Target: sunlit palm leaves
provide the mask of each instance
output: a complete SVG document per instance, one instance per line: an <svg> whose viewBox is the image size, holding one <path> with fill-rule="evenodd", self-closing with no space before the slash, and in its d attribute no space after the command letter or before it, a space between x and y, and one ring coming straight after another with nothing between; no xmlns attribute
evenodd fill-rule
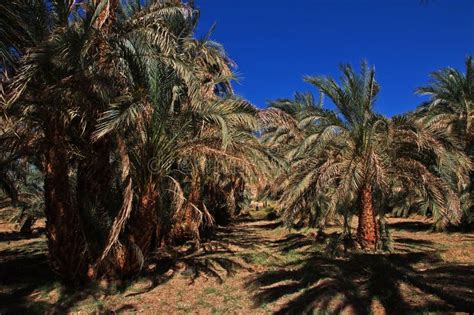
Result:
<svg viewBox="0 0 474 315"><path fill-rule="evenodd" d="M466 181L452 181L452 185L456 187L458 192L461 196L461 206L464 213L463 222L467 223L471 222L472 212L472 182L473 178L472 165L472 160L474 156L474 132L473 128L474 110L474 63L471 57L466 57L466 63L465 74L454 68L446 68L432 73L430 85L417 89L417 93L430 96L430 100L416 111L413 115L419 119L423 124L430 125L438 125L448 129L456 141L452 144L458 146L463 149L470 159L463 162L467 167L471 167L471 173L470 178ZM457 171L454 167L450 171Z"/></svg>
<svg viewBox="0 0 474 315"><path fill-rule="evenodd" d="M387 203L392 197L394 187L398 185L406 192L418 188L424 199L436 204L439 211L435 211L435 219L442 227L449 222L459 224L460 214L460 207L456 187L450 185L448 178L461 185L467 183L466 170L470 168L467 158L456 149L456 142L450 135L443 124L431 123L424 124L405 117L386 118L373 111L373 106L379 87L375 80L374 70L362 63L361 72L357 73L348 65L341 66L342 76L339 83L330 77L307 77L306 81L313 84L331 99L337 110L327 110L312 102L307 106L300 96L293 101L276 102L275 107L288 113L294 120L294 128L280 127L273 129L264 140L271 145L277 144L285 153L291 164L288 176L280 184L282 207L289 218L299 217L304 212L316 208L327 216L339 211L346 214L358 212L358 202L361 191L366 184L373 186L376 205L381 215L387 210Z"/></svg>

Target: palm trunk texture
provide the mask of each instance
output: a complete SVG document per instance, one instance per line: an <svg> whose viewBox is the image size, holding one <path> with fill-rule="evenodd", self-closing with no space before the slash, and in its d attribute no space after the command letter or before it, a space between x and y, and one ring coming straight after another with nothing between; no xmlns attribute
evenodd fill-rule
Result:
<svg viewBox="0 0 474 315"><path fill-rule="evenodd" d="M361 200L361 204L359 213L358 238L360 244L363 249L371 250L375 251L378 240L377 225L375 211L373 203L372 187L369 183L363 188L360 200Z"/></svg>

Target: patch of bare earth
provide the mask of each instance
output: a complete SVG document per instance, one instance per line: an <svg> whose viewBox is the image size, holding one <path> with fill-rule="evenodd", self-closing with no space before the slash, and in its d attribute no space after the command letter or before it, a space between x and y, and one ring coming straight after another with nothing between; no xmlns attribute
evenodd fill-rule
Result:
<svg viewBox="0 0 474 315"><path fill-rule="evenodd" d="M298 314L318 311L347 314L398 314L422 312L474 312L474 233L431 233L430 223L421 218L405 219L389 219L394 243L394 252L374 254L355 253L331 257L324 252L326 240L317 241L313 230L289 231L276 221L266 219L266 211L254 212L234 225L220 228L212 239L202 243L199 251L186 254L186 249L172 259L165 258L150 262L142 276L129 283L99 283L95 289L69 291L61 285L47 267L45 238L42 234L24 238L13 231L14 226L0 225L0 313L46 313L50 312L88 314L95 313L219 314Z"/></svg>

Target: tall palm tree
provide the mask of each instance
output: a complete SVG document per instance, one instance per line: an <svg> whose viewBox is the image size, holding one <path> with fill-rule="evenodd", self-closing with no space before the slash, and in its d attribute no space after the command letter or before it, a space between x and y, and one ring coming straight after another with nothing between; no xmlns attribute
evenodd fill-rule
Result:
<svg viewBox="0 0 474 315"><path fill-rule="evenodd" d="M297 133L296 128L304 131L302 140L291 152L289 176L281 184L282 206L290 217L302 209L308 209L307 202L318 202L327 216L339 210L346 214L350 213L354 209L359 218L357 236L362 248L375 250L379 240L379 224L377 216L382 216L386 202L391 196L394 185L399 185L409 190L420 186L427 197L439 206L441 216L437 219L445 223L459 221L459 200L453 188L440 176L438 170L430 169L426 164L426 158L435 161L438 168L445 170L451 176L464 180L466 156L455 151L449 134L438 124L433 123L427 126L403 116L389 119L375 112L373 108L379 87L375 79L375 71L363 62L360 73L356 73L350 65L341 65L342 76L339 84L333 78L322 76L305 78L306 81L314 85L325 95L329 97L337 110L328 110L318 106L308 106L297 114L297 120L287 125L287 129L293 129ZM452 170L460 170L459 176Z"/></svg>
<svg viewBox="0 0 474 315"><path fill-rule="evenodd" d="M53 18L48 35L23 54L11 83L7 84L8 100L1 109L12 123L9 133L17 127L36 133L29 146L43 163L48 238L51 260L56 271L67 281L87 281L103 274L110 276L134 274L139 271L148 255L184 221L184 228L197 238L204 221L212 222L201 192L205 182L201 173L209 171L208 164L224 173L229 171L229 165L242 174L241 178L253 168L249 158L264 160L265 152L252 133L257 129L256 108L233 96L230 84L232 63L220 46L206 38L197 41L193 36L198 14L192 6L176 1L148 1L145 6L136 1L104 1L61 2L57 0L48 12ZM183 176L179 165L189 165L196 170Z"/></svg>
<svg viewBox="0 0 474 315"><path fill-rule="evenodd" d="M472 163L474 155L474 62L471 56L467 56L465 63L465 72L463 73L453 68L447 68L431 73L432 82L427 86L418 88L416 92L422 95L426 95L430 96L430 100L416 111L414 115L424 121L435 120L442 121L459 141ZM472 182L474 179L474 173L471 172L470 182L459 188L459 192L462 196L462 204L465 214L466 221L469 222L473 212L472 191Z"/></svg>
<svg viewBox="0 0 474 315"><path fill-rule="evenodd" d="M174 227L181 226L184 230L176 234L188 233L197 237L205 208L198 193L202 184L196 171L190 174L188 198L182 211L184 188L188 182L180 182L175 173L176 165L188 164L195 168L196 161L203 158L224 159L232 156L227 148L236 143L232 137L235 129L248 134L256 127L255 109L243 101L233 97L230 88L231 75L230 62L221 47L207 39L199 40L191 38L195 25L196 12L186 6L171 7L160 4L143 9L141 14L159 7L171 27L159 24L162 33L168 32L169 46L159 42L149 46L150 40L147 36L134 36L129 42L123 58L131 72L130 76L134 86L140 86L142 98L133 102L125 102L119 106L113 104L101 115L94 139L99 140L115 133L127 143L126 155L130 155L132 172L130 179L134 183L131 187L140 200L137 208L129 202L127 207L123 207L109 235L106 249L101 256L101 260L113 246L118 245L119 235L124 226L120 223L130 216L130 221L127 227L129 235L143 256L147 256L153 242L160 244L165 232L161 225L170 220ZM169 199L169 185L176 187L176 195L181 201L173 202L172 211L163 214L164 208L171 208L161 200ZM156 15L156 10L149 12Z"/></svg>
<svg viewBox="0 0 474 315"><path fill-rule="evenodd" d="M84 88L78 93L72 89L72 85L79 87L78 65L68 63L77 59L78 53L89 34L85 31L85 20L75 21L69 24L68 19L73 7L62 1L53 1L50 5L43 1L15 1L6 9L17 9L18 17L26 17L27 13L32 15L31 8L35 8L42 19L25 23L24 27L33 26L43 30L42 36L38 36L28 42L21 37L11 37L20 40L19 44L9 41L1 42L22 59L15 65L16 71L11 83L7 87L8 102L2 108L6 117L12 117L12 128L29 129L32 134L36 134L32 143L35 152L29 154L37 154L41 162L45 180L45 199L48 242L53 268L68 281L76 281L76 275L83 275L86 267L85 243L80 225L79 214L73 206L72 190L69 178L68 130L71 116L68 112L70 104L76 105L79 97L85 97ZM31 29L25 27L24 34L30 34ZM66 251L70 255L63 255ZM31 46L25 46L25 42Z"/></svg>

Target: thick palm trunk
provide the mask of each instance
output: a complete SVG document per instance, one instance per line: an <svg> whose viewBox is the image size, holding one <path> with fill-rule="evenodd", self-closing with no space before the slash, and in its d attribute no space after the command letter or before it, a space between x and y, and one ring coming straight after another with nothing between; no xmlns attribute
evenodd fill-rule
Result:
<svg viewBox="0 0 474 315"><path fill-rule="evenodd" d="M227 220L231 220L240 214L240 204L244 198L243 192L244 194L245 185L243 179L237 176L232 176L230 182L227 186L225 190L227 199L226 212L228 216Z"/></svg>
<svg viewBox="0 0 474 315"><path fill-rule="evenodd" d="M97 278L99 272L113 278L116 274L125 275L134 273L141 268L141 263L136 261L143 261L141 253L138 253L136 244L132 236L128 239L123 240L123 243L118 242L132 211L133 205L133 195L132 180L130 176L130 161L126 145L122 138L117 137L117 146L121 162L122 171L121 176L121 182L123 189L123 196L122 205L115 217L114 221L110 227L106 241L98 259L94 258L95 262L93 266L89 270L88 274L91 279ZM108 256L109 258L105 264L104 261ZM132 231L136 230L132 224ZM113 254L110 256L111 250Z"/></svg>
<svg viewBox="0 0 474 315"><path fill-rule="evenodd" d="M236 205L235 204L235 209L234 216L236 216L240 215L241 211L241 204L244 200L245 199L244 195L245 189L245 182L243 178L239 177L236 182L234 192L234 197Z"/></svg>
<svg viewBox="0 0 474 315"><path fill-rule="evenodd" d="M191 180L187 201L183 211L180 211L174 214L171 224L171 228L170 239L171 243L180 243L186 240L192 239L199 240L199 227L200 223L196 215L196 211L194 207L202 204L201 183L201 179L199 173L196 169L193 169L191 176Z"/></svg>
<svg viewBox="0 0 474 315"><path fill-rule="evenodd" d="M231 176L230 181L226 186L225 190L226 196L226 213L228 216L227 220L233 219L236 214L236 190L238 186L238 178L235 176Z"/></svg>
<svg viewBox="0 0 474 315"><path fill-rule="evenodd" d="M145 189L139 200L138 209L132 215L130 225L130 235L137 246L145 257L149 254L152 242L155 235L158 222L156 211L156 206L159 195L156 185L151 179L146 185Z"/></svg>
<svg viewBox="0 0 474 315"><path fill-rule="evenodd" d="M358 239L363 249L375 250L378 240L377 225L375 211L373 202L372 187L370 184L366 184L363 189L360 198L359 224L358 227Z"/></svg>
<svg viewBox="0 0 474 315"><path fill-rule="evenodd" d="M45 134L49 142L48 147L46 151L44 164L45 182L45 198L46 232L48 240L49 255L53 269L57 273L67 282L76 282L85 278L86 272L86 256L84 240L78 213L71 205L70 185L68 179L68 173L67 156L65 147L63 130L56 121L51 126L47 126Z"/></svg>
<svg viewBox="0 0 474 315"><path fill-rule="evenodd" d="M226 215L227 209L227 204L226 195L220 187L213 181L210 181L204 185L203 190L203 195L206 199L205 200L207 206L217 225L227 225L229 218L227 214Z"/></svg>
<svg viewBox="0 0 474 315"><path fill-rule="evenodd" d="M188 203L185 210L185 222L186 230L188 231L192 230L195 223L194 215L194 206L198 206L201 197L200 184L200 177L197 171L193 172L191 182L190 189L190 193L188 199Z"/></svg>
<svg viewBox="0 0 474 315"><path fill-rule="evenodd" d="M152 244L155 237L158 221L156 211L156 205L159 195L154 182L150 179L145 186L145 188L138 201L137 207L131 216L127 226L127 239L124 247L120 247L119 251L116 255L116 267L122 275L129 276L137 274L141 269L145 260L149 254L152 248Z"/></svg>
<svg viewBox="0 0 474 315"><path fill-rule="evenodd" d="M110 140L106 139L85 148L88 150L87 155L83 161L79 162L77 173L77 189L76 194L79 209L83 215L83 218L88 218L92 221L86 225L92 226L97 224L97 219L109 217L110 190L112 181L113 171L110 159L112 146ZM102 250L107 232L103 229L107 226L95 226L95 231L85 231L89 248L95 260Z"/></svg>
<svg viewBox="0 0 474 315"><path fill-rule="evenodd" d="M78 171L78 189L92 199L96 205L105 208L108 201L108 193L112 179L113 171L110 159L112 148L111 142L107 139L94 144L87 148L90 150L86 159L79 164Z"/></svg>
<svg viewBox="0 0 474 315"><path fill-rule="evenodd" d="M184 224L184 230L182 231L182 235L183 239L191 239L199 242L201 235L200 229L204 219L203 217L200 221L196 215L196 211L195 207L202 207L201 177L198 169L193 169L189 194L188 198L188 202L185 209Z"/></svg>

